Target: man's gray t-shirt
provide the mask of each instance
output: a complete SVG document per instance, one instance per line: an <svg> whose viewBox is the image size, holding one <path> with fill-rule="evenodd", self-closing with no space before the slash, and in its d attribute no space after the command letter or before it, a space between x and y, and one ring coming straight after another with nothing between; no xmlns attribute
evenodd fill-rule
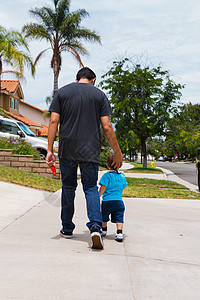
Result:
<svg viewBox="0 0 200 300"><path fill-rule="evenodd" d="M103 116L108 116L112 114L111 106L105 94L99 89L88 83L80 83L74 82L59 89L56 93L49 109L50 112L55 112L60 114L59 148L59 157L70 160L100 163L101 142L100 125L100 118Z"/></svg>

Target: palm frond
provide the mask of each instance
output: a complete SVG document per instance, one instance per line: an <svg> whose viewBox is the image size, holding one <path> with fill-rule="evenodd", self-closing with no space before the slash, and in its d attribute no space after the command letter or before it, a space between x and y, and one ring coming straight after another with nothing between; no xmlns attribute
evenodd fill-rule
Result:
<svg viewBox="0 0 200 300"><path fill-rule="evenodd" d="M52 48L48 48L44 50L39 53L34 62L34 66L36 66L36 65L43 55L47 50L51 49Z"/></svg>
<svg viewBox="0 0 200 300"><path fill-rule="evenodd" d="M17 78L21 79L25 79L24 75L21 73L17 71L11 70L5 70L7 71L2 71L1 74L8 73L10 73L16 75Z"/></svg>
<svg viewBox="0 0 200 300"><path fill-rule="evenodd" d="M22 28L23 32L25 32L25 36L28 37L34 38L36 39L43 40L43 39L53 44L53 40L50 34L49 33L45 28L45 27L36 23L29 23L31 24L27 24Z"/></svg>
<svg viewBox="0 0 200 300"><path fill-rule="evenodd" d="M60 51L62 52L64 51L68 51L69 48L72 48L76 50L76 52L82 55L89 55L89 52L84 48L80 42L76 40L75 42L75 40L70 43L62 43L60 47Z"/></svg>
<svg viewBox="0 0 200 300"><path fill-rule="evenodd" d="M32 9L29 11L31 15L39 19L40 25L44 25L43 26L47 31L49 31L53 32L54 28L54 27L56 16L55 12L49 7L41 7L43 8L38 8Z"/></svg>
<svg viewBox="0 0 200 300"><path fill-rule="evenodd" d="M80 67L84 67L84 66L81 59L79 54L78 53L73 47L69 46L68 45L68 50L75 58L79 63Z"/></svg>
<svg viewBox="0 0 200 300"><path fill-rule="evenodd" d="M83 40L97 42L100 44L101 44L101 40L99 35L97 35L95 31L92 31L88 29L82 28L78 28L76 32L76 34L74 34L75 37L81 39L85 39Z"/></svg>
<svg viewBox="0 0 200 300"><path fill-rule="evenodd" d="M55 6L56 11L57 15L57 19L60 24L62 23L60 22L64 22L63 21L65 17L65 16L69 14L70 1L68 0L61 0L59 1L58 2L58 6Z"/></svg>

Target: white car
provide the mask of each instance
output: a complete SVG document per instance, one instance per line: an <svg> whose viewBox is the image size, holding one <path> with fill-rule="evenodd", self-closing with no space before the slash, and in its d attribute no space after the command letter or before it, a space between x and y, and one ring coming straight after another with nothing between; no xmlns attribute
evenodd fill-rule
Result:
<svg viewBox="0 0 200 300"><path fill-rule="evenodd" d="M11 138L9 137L16 138L22 138L29 143L35 148L39 151L41 160L42 159L43 161L46 157L48 147L48 143L47 139L41 137L37 137L25 124L19 121L13 120L0 116L0 138ZM56 141L55 140L53 148L54 154L57 158L58 155L58 142Z"/></svg>

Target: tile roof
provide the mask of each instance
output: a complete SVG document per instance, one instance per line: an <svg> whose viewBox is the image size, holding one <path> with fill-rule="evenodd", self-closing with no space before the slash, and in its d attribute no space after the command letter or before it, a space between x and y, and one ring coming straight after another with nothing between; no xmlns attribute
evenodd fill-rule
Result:
<svg viewBox="0 0 200 300"><path fill-rule="evenodd" d="M41 135L42 136L48 136L48 126L43 124L40 125L44 128L41 130L40 129Z"/></svg>
<svg viewBox="0 0 200 300"><path fill-rule="evenodd" d="M20 85L20 82L17 80L1 80L1 90L6 90L10 93L14 93L19 85Z"/></svg>

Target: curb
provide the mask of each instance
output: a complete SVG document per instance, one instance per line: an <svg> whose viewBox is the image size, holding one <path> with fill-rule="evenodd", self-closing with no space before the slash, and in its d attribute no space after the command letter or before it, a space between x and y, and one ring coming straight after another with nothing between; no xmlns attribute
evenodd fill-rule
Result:
<svg viewBox="0 0 200 300"><path fill-rule="evenodd" d="M172 181L176 181L178 183L183 185L188 188L192 191L198 193L200 193L198 190L198 186L197 186L186 181L182 179L176 175L171 171L164 168L159 167L159 169L161 169L163 171L164 175L168 180Z"/></svg>

